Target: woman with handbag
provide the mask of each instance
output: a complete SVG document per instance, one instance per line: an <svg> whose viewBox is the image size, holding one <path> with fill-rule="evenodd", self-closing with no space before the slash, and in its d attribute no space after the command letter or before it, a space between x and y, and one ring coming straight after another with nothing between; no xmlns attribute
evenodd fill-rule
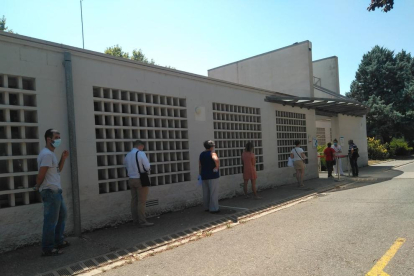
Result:
<svg viewBox="0 0 414 276"><path fill-rule="evenodd" d="M303 184L305 172L305 161L307 158L302 148L300 148L300 141L295 141L295 148L293 148L290 154L291 159L293 159L294 169L295 167L296 172L296 176L298 183L298 187L304 187L304 182Z"/></svg>
<svg viewBox="0 0 414 276"><path fill-rule="evenodd" d="M203 202L205 211L214 214L219 213L218 193L219 176L220 178L219 169L219 160L217 155L214 151L215 147L214 141L208 140L203 143L205 150L200 154L199 161L199 173L201 177L202 181L203 195Z"/></svg>
<svg viewBox="0 0 414 276"><path fill-rule="evenodd" d="M253 194L255 199L259 199L262 198L257 195L256 184L257 175L256 168L256 158L254 152L254 147L252 142L248 142L245 146L245 150L243 151L241 159L242 159L243 170L244 188L244 192L245 198L249 198L248 194L247 193L247 188L249 180L251 181Z"/></svg>

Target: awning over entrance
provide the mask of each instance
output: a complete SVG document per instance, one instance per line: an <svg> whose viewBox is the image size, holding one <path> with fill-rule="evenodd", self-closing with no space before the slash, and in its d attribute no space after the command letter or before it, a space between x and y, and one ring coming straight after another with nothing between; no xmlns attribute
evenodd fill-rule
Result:
<svg viewBox="0 0 414 276"><path fill-rule="evenodd" d="M285 106L300 107L300 108L315 109L317 115L330 116L335 116L338 114L353 116L361 116L366 115L369 111L369 107L357 101L348 99L338 98L326 98L304 97L271 96L267 96L264 101L281 104Z"/></svg>

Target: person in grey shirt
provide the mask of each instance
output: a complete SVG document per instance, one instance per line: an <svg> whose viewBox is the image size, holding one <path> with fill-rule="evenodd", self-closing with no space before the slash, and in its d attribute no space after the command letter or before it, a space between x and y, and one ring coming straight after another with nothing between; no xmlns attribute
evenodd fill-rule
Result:
<svg viewBox="0 0 414 276"><path fill-rule="evenodd" d="M45 134L46 147L39 153L37 160L39 170L36 181L36 185L32 189L40 191L44 208L44 218L42 240L42 256L55 256L63 253L60 249L70 245L68 241L65 241L63 236L67 214L67 210L62 195L62 190L60 177L60 173L64 166L65 161L69 155L67 150L63 151L60 161L58 162L54 151L61 143L60 133L56 130L52 129L48 129Z"/></svg>

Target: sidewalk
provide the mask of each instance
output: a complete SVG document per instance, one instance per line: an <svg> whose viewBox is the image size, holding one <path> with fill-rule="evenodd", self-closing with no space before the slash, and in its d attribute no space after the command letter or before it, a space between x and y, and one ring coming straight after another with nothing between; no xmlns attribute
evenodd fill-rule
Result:
<svg viewBox="0 0 414 276"><path fill-rule="evenodd" d="M107 264L112 260L117 259L130 253L151 249L165 243L170 240L195 234L197 232L206 231L230 220L235 221L243 217L287 202L295 199L331 189L338 185L342 185L354 182L359 179L343 177L341 183L326 178L322 178L310 180L305 182L306 187L301 189L296 188L296 184L281 186L260 192L262 200L247 199L237 197L220 201L222 213L215 215L204 212L202 205L176 212L164 214L160 216L148 219L156 225L150 228L138 228L129 223L116 227L97 230L93 232L83 234L82 238L68 237L72 245L64 250L64 255L56 257L40 257L40 246L32 246L5 253L0 255L1 276L38 275L50 276L57 275L74 275L78 272L84 271L85 268L95 268ZM368 179L383 174L384 170L389 170L396 166L400 166L414 161L414 160L399 160L367 167L360 169L360 179Z"/></svg>

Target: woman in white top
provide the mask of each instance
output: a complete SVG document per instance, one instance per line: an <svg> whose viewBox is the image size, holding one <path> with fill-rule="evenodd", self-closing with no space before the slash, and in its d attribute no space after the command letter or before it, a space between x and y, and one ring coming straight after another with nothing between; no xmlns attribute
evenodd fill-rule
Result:
<svg viewBox="0 0 414 276"><path fill-rule="evenodd" d="M294 164L294 168L296 169L296 176L298 183L298 187L302 187L304 186L303 182L305 171L305 165L304 160L307 158L302 148L300 148L300 141L295 141L295 145L296 147L291 151L290 156L293 160Z"/></svg>
<svg viewBox="0 0 414 276"><path fill-rule="evenodd" d="M337 166L339 166L339 171L341 176L343 176L344 175L342 167L342 163L341 158L338 158L337 160L338 164L333 166L335 176L336 175L338 174L337 170ZM342 153L342 149L340 145L338 144L338 140L336 139L334 139L332 147L335 151L337 156L338 155L340 154L338 153Z"/></svg>

